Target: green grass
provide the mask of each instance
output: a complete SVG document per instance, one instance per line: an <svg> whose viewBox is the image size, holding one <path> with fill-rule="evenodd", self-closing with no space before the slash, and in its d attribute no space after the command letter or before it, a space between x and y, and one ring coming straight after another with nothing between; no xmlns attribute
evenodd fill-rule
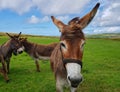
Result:
<svg viewBox="0 0 120 92"><path fill-rule="evenodd" d="M83 68L82 72L84 77L84 80L82 84L81 83L78 89L78 92L120 92L120 41L118 40L95 39L86 39L86 44L84 50L83 64ZM36 68L33 60L25 53L22 54L17 56L13 56L11 59L10 70L10 74L8 75L10 79L10 82L6 84L2 76L0 76L0 92L55 92L55 81L54 76L50 68L50 64L49 61L40 60L41 72L36 72ZM48 44L54 42L58 42L59 40L58 38L42 37L28 37L28 40L32 42L44 44ZM4 36L0 36L0 44L4 43L8 38ZM64 92L69 92L66 88L66 91Z"/></svg>

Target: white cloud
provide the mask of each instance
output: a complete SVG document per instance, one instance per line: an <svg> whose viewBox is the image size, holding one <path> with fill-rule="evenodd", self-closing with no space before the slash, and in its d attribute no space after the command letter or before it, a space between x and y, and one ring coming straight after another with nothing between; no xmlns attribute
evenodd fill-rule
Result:
<svg viewBox="0 0 120 92"><path fill-rule="evenodd" d="M46 22L50 21L50 18L47 16L42 17L44 18L40 18L34 15L33 15L29 18L28 18L27 22L31 24L34 24Z"/></svg>
<svg viewBox="0 0 120 92"><path fill-rule="evenodd" d="M44 16L41 20L40 18L40 22L46 22L50 21L50 18L48 16Z"/></svg>
<svg viewBox="0 0 120 92"><path fill-rule="evenodd" d="M42 18L40 18L34 15L33 15L29 18L28 18L27 22L31 24L35 24L40 23L47 22L51 21L51 18L47 16L45 16ZM68 16L57 16L56 18L62 21L67 21L71 18Z"/></svg>
<svg viewBox="0 0 120 92"><path fill-rule="evenodd" d="M70 19L71 18L67 15L65 16L57 16L56 18L62 21L65 21Z"/></svg>
<svg viewBox="0 0 120 92"><path fill-rule="evenodd" d="M39 9L40 12L46 15L54 15L52 14L56 15L69 14L73 14L80 13L80 12L82 9L90 0L73 0L75 1L71 0L0 0L0 7L1 11L3 9L10 9L18 13L18 14L22 14L30 11L30 9L34 7L35 8Z"/></svg>
<svg viewBox="0 0 120 92"><path fill-rule="evenodd" d="M101 28L97 28L92 32L97 33L116 33L120 32L119 28L120 30L120 27L103 27Z"/></svg>
<svg viewBox="0 0 120 92"><path fill-rule="evenodd" d="M75 14L80 12L83 7L84 6L91 0L83 0L85 1L81 0L33 0L33 2L43 14L47 14L52 15L52 14L56 15L69 14Z"/></svg>
<svg viewBox="0 0 120 92"><path fill-rule="evenodd" d="M31 7L33 7L33 2L32 4L31 0L0 0L0 10L7 9L9 9L18 13L18 14L22 14L27 12L30 11Z"/></svg>
<svg viewBox="0 0 120 92"><path fill-rule="evenodd" d="M110 1L106 0L103 2L101 3L104 4L101 8L103 9L100 9L97 15L95 20L94 21L91 26L98 27L100 28L95 29L94 32L97 33L97 32L100 33L100 32L103 33L107 33L105 32L109 33L112 32L110 33L115 32L120 32L120 11L119 13L120 5L120 0L112 0Z"/></svg>
<svg viewBox="0 0 120 92"><path fill-rule="evenodd" d="M33 24L39 23L40 21L40 19L34 15L33 15L28 19L28 23Z"/></svg>
<svg viewBox="0 0 120 92"><path fill-rule="evenodd" d="M119 21L120 17L120 11L119 13L120 5L120 0L119 2L115 2L115 1L111 3L110 4L102 13L101 20L103 21L99 24L102 26L118 26L119 25L120 27L120 19Z"/></svg>

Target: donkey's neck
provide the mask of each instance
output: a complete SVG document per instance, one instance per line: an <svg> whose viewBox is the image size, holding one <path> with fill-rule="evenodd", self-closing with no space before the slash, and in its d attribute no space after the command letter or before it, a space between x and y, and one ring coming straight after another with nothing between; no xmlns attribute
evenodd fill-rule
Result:
<svg viewBox="0 0 120 92"><path fill-rule="evenodd" d="M27 52L28 53L32 48L34 44L30 42L27 41L23 43L23 45L25 48L25 52Z"/></svg>
<svg viewBox="0 0 120 92"><path fill-rule="evenodd" d="M67 78L67 73L65 69L63 64L61 51L60 48L60 44L58 44L55 48L53 52L52 53L51 58L52 64L53 62L52 67L51 65L53 72L54 70L55 76L59 76L63 78Z"/></svg>
<svg viewBox="0 0 120 92"><path fill-rule="evenodd" d="M4 57L4 58L9 57L13 56L12 55L12 51L13 51L11 47L11 40L8 40L7 42L0 46L2 47L0 48L2 53Z"/></svg>

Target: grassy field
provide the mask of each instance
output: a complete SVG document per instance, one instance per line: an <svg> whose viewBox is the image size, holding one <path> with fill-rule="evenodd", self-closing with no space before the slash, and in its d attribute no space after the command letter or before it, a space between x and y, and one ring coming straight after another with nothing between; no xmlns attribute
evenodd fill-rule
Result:
<svg viewBox="0 0 120 92"><path fill-rule="evenodd" d="M83 68L82 72L84 77L84 79L83 83L79 86L78 91L79 92L120 92L120 41L118 40L97 39L86 39L86 44L84 50L83 64ZM55 82L53 73L51 72L50 65L49 61L40 60L41 72L36 72L36 68L33 60L25 53L22 54L17 56L12 55L14 56L11 59L10 70L10 74L8 75L10 79L10 82L6 84L2 76L0 76L0 92L55 92ZM28 40L32 42L43 44L48 44L54 42L58 42L59 40L58 38L42 37L28 37ZM7 41L8 37L2 36L0 36L0 44L5 43L3 42ZM67 88L65 91L65 92L69 92Z"/></svg>

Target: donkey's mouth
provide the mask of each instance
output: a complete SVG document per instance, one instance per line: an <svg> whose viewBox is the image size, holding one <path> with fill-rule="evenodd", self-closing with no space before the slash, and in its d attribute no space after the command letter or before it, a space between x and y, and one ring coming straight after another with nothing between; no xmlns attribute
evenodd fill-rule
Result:
<svg viewBox="0 0 120 92"><path fill-rule="evenodd" d="M71 79L69 76L68 79L70 82L70 83L73 88L77 88L78 85L82 82L82 78L80 79Z"/></svg>
<svg viewBox="0 0 120 92"><path fill-rule="evenodd" d="M21 51L17 53L19 53L20 54L24 52L22 51Z"/></svg>
<svg viewBox="0 0 120 92"><path fill-rule="evenodd" d="M17 53L12 53L16 56L17 56Z"/></svg>
<svg viewBox="0 0 120 92"><path fill-rule="evenodd" d="M71 86L74 88L77 88L80 83L80 81L76 81L75 83L73 82L71 82Z"/></svg>
<svg viewBox="0 0 120 92"><path fill-rule="evenodd" d="M19 51L21 52L14 52L12 53L16 56L19 54L23 53L23 51Z"/></svg>
<svg viewBox="0 0 120 92"><path fill-rule="evenodd" d="M78 88L76 87L79 85L75 84L70 85L74 88Z"/></svg>
<svg viewBox="0 0 120 92"><path fill-rule="evenodd" d="M17 53L14 49L13 53L16 57Z"/></svg>

